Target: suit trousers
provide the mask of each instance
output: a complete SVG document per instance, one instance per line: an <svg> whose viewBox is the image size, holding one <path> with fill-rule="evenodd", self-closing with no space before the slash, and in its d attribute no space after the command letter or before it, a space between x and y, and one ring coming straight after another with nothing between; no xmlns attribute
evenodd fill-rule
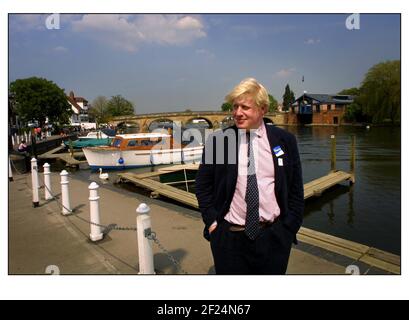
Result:
<svg viewBox="0 0 409 320"><path fill-rule="evenodd" d="M283 225L280 220L267 227L263 227L258 237L254 240L249 239L243 231L230 231L230 224L224 219L210 235L210 240L211 248L214 260L216 274L246 275L249 274L274 275L281 275L285 274L287 267L292 244L294 237L293 233Z"/></svg>

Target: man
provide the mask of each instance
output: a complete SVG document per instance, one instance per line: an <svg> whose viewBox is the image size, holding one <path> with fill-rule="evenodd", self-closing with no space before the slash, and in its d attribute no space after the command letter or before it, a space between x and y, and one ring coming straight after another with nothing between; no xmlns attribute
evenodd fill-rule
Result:
<svg viewBox="0 0 409 320"><path fill-rule="evenodd" d="M264 87L254 79L248 78L235 87L226 97L226 101L232 104L235 126L213 134L207 139L202 160L196 179L196 194L203 220L205 224L204 235L210 242L217 274L285 274L291 249L292 242L296 242L296 235L302 223L304 204L303 187L301 165L296 141L293 135L274 126L264 123L263 118L268 109L269 103L268 93Z"/></svg>

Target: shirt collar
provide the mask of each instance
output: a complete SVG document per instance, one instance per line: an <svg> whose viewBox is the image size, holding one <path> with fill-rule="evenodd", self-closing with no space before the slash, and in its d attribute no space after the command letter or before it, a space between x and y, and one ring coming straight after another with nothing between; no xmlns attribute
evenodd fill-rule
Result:
<svg viewBox="0 0 409 320"><path fill-rule="evenodd" d="M252 131L252 132L256 134L258 138L263 138L266 132L266 128L263 120L262 123L257 129ZM243 129L239 129L239 132L241 136L244 136L246 133L247 132Z"/></svg>

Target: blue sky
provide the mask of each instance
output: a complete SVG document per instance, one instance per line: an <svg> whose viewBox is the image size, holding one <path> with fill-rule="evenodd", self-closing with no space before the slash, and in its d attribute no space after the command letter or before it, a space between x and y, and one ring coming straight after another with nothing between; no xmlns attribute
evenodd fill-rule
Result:
<svg viewBox="0 0 409 320"><path fill-rule="evenodd" d="M34 76L46 78L53 81L67 92L71 90L91 101L99 95L110 96L120 94L134 103L136 114L144 113L192 110L219 110L226 94L244 77L256 77L279 102L281 99L287 82L298 97L305 90L311 93L335 93L343 89L359 85L369 68L375 64L387 60L400 59L400 16L389 14L360 15L360 30L348 30L345 26L346 14L243 14L141 15L60 15L60 29L48 30L45 26L46 15L11 15L9 17L9 81Z"/></svg>

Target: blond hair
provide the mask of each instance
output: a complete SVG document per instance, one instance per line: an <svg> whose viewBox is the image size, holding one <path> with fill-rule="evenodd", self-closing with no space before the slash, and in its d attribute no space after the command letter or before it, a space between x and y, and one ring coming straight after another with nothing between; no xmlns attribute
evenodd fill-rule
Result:
<svg viewBox="0 0 409 320"><path fill-rule="evenodd" d="M267 91L262 84L259 83L256 79L252 78L246 78L239 83L225 98L226 102L233 104L234 100L242 96L247 95L253 98L254 102L259 108L264 106L268 108L269 104L269 99Z"/></svg>

